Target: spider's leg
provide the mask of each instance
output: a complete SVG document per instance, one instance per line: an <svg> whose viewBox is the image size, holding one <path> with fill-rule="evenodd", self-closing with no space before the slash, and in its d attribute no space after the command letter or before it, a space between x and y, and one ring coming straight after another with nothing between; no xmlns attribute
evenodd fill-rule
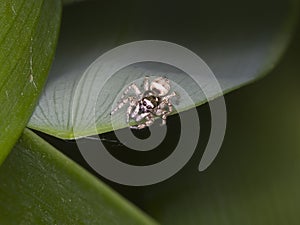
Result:
<svg viewBox="0 0 300 225"><path fill-rule="evenodd" d="M135 99L131 99L133 100L131 101L129 107L127 108L126 115L126 123L129 123L130 117L131 114L133 109L136 105L137 101ZM134 114L136 110L135 108L134 112Z"/></svg>
<svg viewBox="0 0 300 225"><path fill-rule="evenodd" d="M145 122L140 124L136 126L131 126L132 129L142 129L146 127L148 127L153 124L154 120L153 116L150 116L151 114L150 115L145 117L146 121Z"/></svg>
<svg viewBox="0 0 300 225"><path fill-rule="evenodd" d="M167 105L168 105L168 106L167 110L163 110L162 113L162 117L161 115L162 121L161 125L165 125L166 123L167 117L172 111L172 105L169 101Z"/></svg>
<svg viewBox="0 0 300 225"><path fill-rule="evenodd" d="M177 102L179 98L179 96L175 91L170 94L163 97L163 100L169 101L169 99L176 96L177 98Z"/></svg>
<svg viewBox="0 0 300 225"><path fill-rule="evenodd" d="M134 105L135 107L135 108L130 116L132 118L136 118L138 114L139 110L139 104Z"/></svg>
<svg viewBox="0 0 300 225"><path fill-rule="evenodd" d="M125 98L121 99L121 100L115 108L111 111L110 115L112 115L117 111L123 107L128 101L131 101L135 98L131 97L127 97L129 98Z"/></svg>
<svg viewBox="0 0 300 225"><path fill-rule="evenodd" d="M167 116L171 113L172 113L173 109L173 106L170 99L164 99L164 101L160 104L162 105L162 109L164 108L168 108L166 109L161 111L162 124L160 125L165 125L166 123ZM171 95L173 96L172 93ZM173 93L175 93L174 91Z"/></svg>
<svg viewBox="0 0 300 225"><path fill-rule="evenodd" d="M169 103L168 101L167 107L168 105L167 110L164 111L163 114L162 118L165 119L166 119L166 118L173 110L173 106L170 101Z"/></svg>
<svg viewBox="0 0 300 225"><path fill-rule="evenodd" d="M148 91L150 87L149 84L149 76L146 76L144 79L143 83L143 87L145 91Z"/></svg>
<svg viewBox="0 0 300 225"><path fill-rule="evenodd" d="M125 97L129 92L132 88L134 90L136 95L139 96L141 93L140 89L138 87L135 83L133 83L127 87L123 93L121 97L121 99L125 98Z"/></svg>
<svg viewBox="0 0 300 225"><path fill-rule="evenodd" d="M162 117L162 121L161 126L166 125L166 117Z"/></svg>
<svg viewBox="0 0 300 225"><path fill-rule="evenodd" d="M162 101L158 106L156 111L155 114L157 116L161 116L165 110L164 109L166 106L167 101L166 103L166 101Z"/></svg>
<svg viewBox="0 0 300 225"><path fill-rule="evenodd" d="M169 100L168 105L168 110L167 115L169 115L173 110L173 106L171 102Z"/></svg>
<svg viewBox="0 0 300 225"><path fill-rule="evenodd" d="M147 120L145 123L147 127L148 125L148 127L153 124L154 120L153 116L152 115L151 113L147 118L146 116L146 120Z"/></svg>
<svg viewBox="0 0 300 225"><path fill-rule="evenodd" d="M131 104L127 109L126 114L126 123L129 123L130 117L131 112L133 107Z"/></svg>
<svg viewBox="0 0 300 225"><path fill-rule="evenodd" d="M150 113L148 111L147 113L143 113L138 115L138 116L135 117L135 121L138 122L147 117Z"/></svg>
<svg viewBox="0 0 300 225"><path fill-rule="evenodd" d="M148 117L150 113L143 113L135 117L131 117L134 118L136 122L139 122L145 118L147 121L147 117ZM141 124L134 126L130 126L131 129L141 129L147 126L146 125L145 123L141 123Z"/></svg>
<svg viewBox="0 0 300 225"><path fill-rule="evenodd" d="M142 129L146 127L146 124L144 123L134 126L129 127L132 129Z"/></svg>

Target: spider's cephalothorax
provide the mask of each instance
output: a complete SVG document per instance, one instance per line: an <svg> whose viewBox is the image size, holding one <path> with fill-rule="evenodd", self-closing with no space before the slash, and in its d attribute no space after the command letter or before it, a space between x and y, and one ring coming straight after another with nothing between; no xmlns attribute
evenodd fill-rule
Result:
<svg viewBox="0 0 300 225"><path fill-rule="evenodd" d="M161 102L161 98L159 97L153 96L155 95L149 95L151 96L143 97L141 101L139 101L139 113L153 112L153 111Z"/></svg>
<svg viewBox="0 0 300 225"><path fill-rule="evenodd" d="M178 95L174 92L170 93L170 87L169 80L164 77L160 77L156 78L151 82L149 82L149 77L145 77L143 84L144 91L142 93L137 84L133 83L127 87L122 96L117 106L111 111L111 115L116 112L129 102L129 106L126 113L126 122L129 123L130 119L135 120L139 124L136 126L132 126L131 128L141 129L152 124L155 117L162 117L162 124L166 124L166 119L169 114L173 111L173 107L171 102L171 98ZM134 89L135 95L133 96L127 96L130 90Z"/></svg>

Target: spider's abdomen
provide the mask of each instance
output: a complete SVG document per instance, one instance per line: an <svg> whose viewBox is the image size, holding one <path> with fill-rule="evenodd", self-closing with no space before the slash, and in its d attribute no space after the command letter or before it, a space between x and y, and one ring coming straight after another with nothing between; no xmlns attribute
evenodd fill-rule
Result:
<svg viewBox="0 0 300 225"><path fill-rule="evenodd" d="M158 77L151 82L150 86L150 90L155 92L159 96L163 96L167 94L170 90L170 86L169 81L167 78L163 77Z"/></svg>

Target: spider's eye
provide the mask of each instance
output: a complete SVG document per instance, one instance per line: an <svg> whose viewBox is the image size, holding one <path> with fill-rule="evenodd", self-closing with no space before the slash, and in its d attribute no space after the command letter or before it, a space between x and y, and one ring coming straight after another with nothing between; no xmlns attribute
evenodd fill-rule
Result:
<svg viewBox="0 0 300 225"><path fill-rule="evenodd" d="M143 104L145 106L148 104L144 101Z"/></svg>

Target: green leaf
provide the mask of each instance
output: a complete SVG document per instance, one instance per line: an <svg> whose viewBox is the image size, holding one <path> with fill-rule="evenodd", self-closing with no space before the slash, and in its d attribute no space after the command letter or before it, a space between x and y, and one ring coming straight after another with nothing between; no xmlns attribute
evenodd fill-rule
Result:
<svg viewBox="0 0 300 225"><path fill-rule="evenodd" d="M139 40L162 40L176 43L186 47L200 56L212 70L219 82L223 92L227 93L259 78L273 68L289 42L290 36L294 26L296 11L295 1L242 1L230 0L232 1L219 2L217 8L215 2L176 2L172 1L156 2L145 2L129 1L116 7L115 2L84 2L66 8L61 37L55 63L44 93L28 125L30 127L60 138L74 138L113 130L109 114L116 98L130 82L148 75L165 75L179 85L192 98L192 102L188 102L184 95L177 107L177 111L182 111L204 103L220 95L219 91L214 84L204 81L203 85L209 94L207 98L196 84L188 75L165 64L145 63L136 64L125 68L116 73L105 85L104 89L98 94L99 89L107 77L107 73L96 73L100 63L96 61L89 71L85 69L99 56L105 52L121 44ZM124 122L125 106L116 117L115 129L127 126ZM112 58L107 64L114 66L115 62ZM81 76L86 70L85 77L80 80ZM199 78L204 79L199 71Z"/></svg>
<svg viewBox="0 0 300 225"><path fill-rule="evenodd" d="M3 224L75 224L102 224L106 225L115 224L126 224L130 225L137 224L157 224L133 206L98 180L62 154L42 139L26 128L24 133L12 152L0 168L0 223Z"/></svg>
<svg viewBox="0 0 300 225"><path fill-rule="evenodd" d="M0 100L1 104L0 117L0 165L5 158L25 127L34 109L36 102L43 87L53 58L60 21L61 5L60 0L2 0L0 6L0 66Z"/></svg>

